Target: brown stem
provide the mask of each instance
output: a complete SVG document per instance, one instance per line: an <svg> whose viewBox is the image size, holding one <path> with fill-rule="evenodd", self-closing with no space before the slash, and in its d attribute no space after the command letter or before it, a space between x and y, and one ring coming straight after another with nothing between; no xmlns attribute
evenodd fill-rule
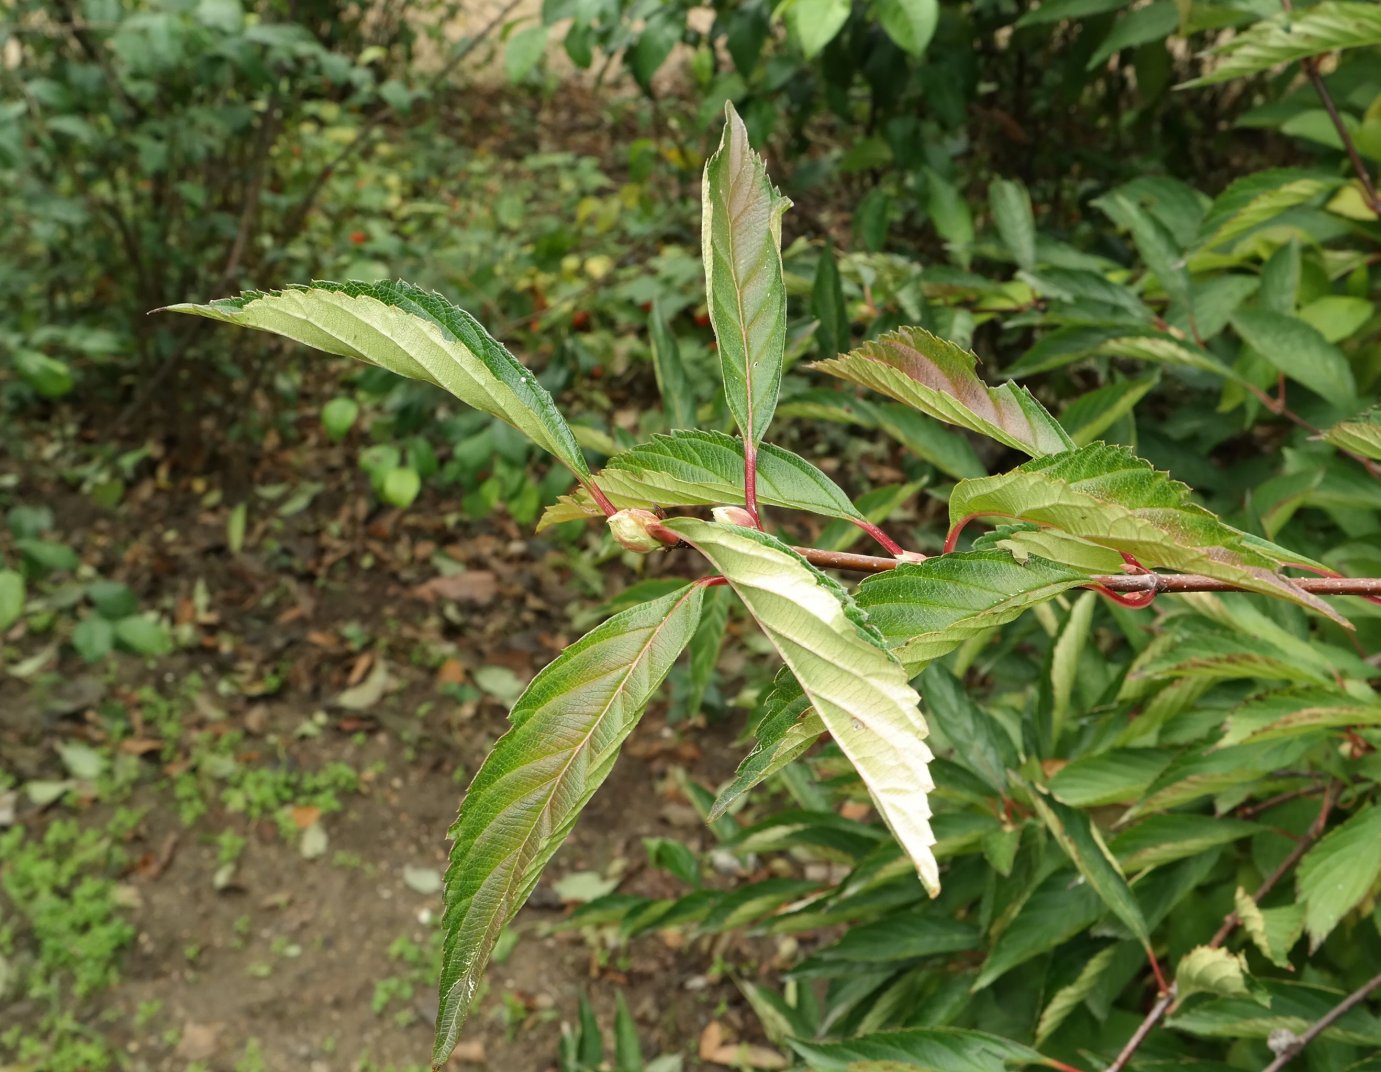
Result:
<svg viewBox="0 0 1381 1072"><path fill-rule="evenodd" d="M1351 162L1354 171L1362 187L1365 199L1374 213L1381 217L1381 200L1368 169L1363 161L1319 71L1317 59L1312 57L1302 61L1302 66L1329 116Z"/></svg>
<svg viewBox="0 0 1381 1072"><path fill-rule="evenodd" d="M1277 1072L1296 1056L1312 1041L1364 1000L1381 986L1381 973L1377 975L1350 994L1316 1022L1300 1036L1286 1046L1263 1072Z"/></svg>
<svg viewBox="0 0 1381 1072"><path fill-rule="evenodd" d="M1153 1029L1164 1016L1175 1000L1176 992L1176 984L1172 984L1160 995L1155 1004L1110 1066L1105 1072L1121 1072Z"/></svg>

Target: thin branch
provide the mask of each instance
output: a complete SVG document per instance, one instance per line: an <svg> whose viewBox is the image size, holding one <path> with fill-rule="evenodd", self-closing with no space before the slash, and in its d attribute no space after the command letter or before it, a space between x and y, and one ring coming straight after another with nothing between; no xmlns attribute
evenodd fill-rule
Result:
<svg viewBox="0 0 1381 1072"><path fill-rule="evenodd" d="M1150 1033L1164 1016L1176 998L1176 986L1172 982L1169 987L1160 995L1155 1004L1106 1072L1121 1072Z"/></svg>
<svg viewBox="0 0 1381 1072"><path fill-rule="evenodd" d="M1364 1000L1381 986L1381 973L1377 975L1348 996L1311 1026L1308 1030L1285 1047L1263 1072L1277 1072L1296 1056L1312 1041Z"/></svg>

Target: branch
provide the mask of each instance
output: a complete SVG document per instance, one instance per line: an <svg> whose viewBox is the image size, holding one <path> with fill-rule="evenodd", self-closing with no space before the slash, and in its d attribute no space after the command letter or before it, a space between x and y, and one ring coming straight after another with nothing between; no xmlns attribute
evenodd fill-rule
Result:
<svg viewBox="0 0 1381 1072"><path fill-rule="evenodd" d="M1099 586L1118 593L1153 593L1232 592L1245 590L1229 582L1201 575L1148 573L1136 574L1091 576L1086 587ZM879 573L894 569L901 563L896 559L796 546L796 551L817 567L863 573ZM1381 597L1381 578L1312 577L1290 579L1298 588L1315 595L1333 596L1352 595Z"/></svg>
<svg viewBox="0 0 1381 1072"><path fill-rule="evenodd" d="M1378 974L1335 1006L1315 1023L1302 1035L1297 1037L1286 1046L1263 1072L1277 1072L1296 1056L1312 1041L1364 1000L1374 991L1381 987L1381 974Z"/></svg>

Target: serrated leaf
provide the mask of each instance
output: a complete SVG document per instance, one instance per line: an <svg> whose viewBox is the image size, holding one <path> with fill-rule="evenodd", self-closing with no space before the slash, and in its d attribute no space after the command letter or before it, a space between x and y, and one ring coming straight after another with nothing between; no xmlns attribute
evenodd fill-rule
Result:
<svg viewBox="0 0 1381 1072"><path fill-rule="evenodd" d="M26 587L24 577L17 571L5 569L0 571L0 634L11 627L22 616L26 600Z"/></svg>
<svg viewBox="0 0 1381 1072"><path fill-rule="evenodd" d="M1229 716L1221 746L1272 740L1343 727L1381 725L1381 701L1359 699L1332 689L1314 688L1296 688L1258 694L1235 707Z"/></svg>
<svg viewBox="0 0 1381 1072"><path fill-rule="evenodd" d="M510 716L511 728L496 744L473 780L450 832L453 844L445 882L444 941L434 1061L439 1066L448 1058L478 988L481 974L500 932L526 900L548 860L564 840L579 813L608 774L623 741L633 729L651 697L688 642L697 624L704 587L695 583L661 599L638 605L613 617L569 647L537 675L518 700Z"/></svg>
<svg viewBox="0 0 1381 1072"><path fill-rule="evenodd" d="M1050 778L1049 788L1061 801L1076 807L1092 807L1135 802L1169 764L1173 754L1160 749L1115 749L1092 756L1082 757L1065 765Z"/></svg>
<svg viewBox="0 0 1381 1072"><path fill-rule="evenodd" d="M1321 599L1303 591L1290 580L1274 572L1271 560L1246 543L1244 535L1190 500L1189 489L1122 447L1097 442L1065 453L1034 459L1005 474L960 482L951 495L949 507L952 524L969 517L1000 516L1051 526L1094 543L1133 555L1147 568L1204 574L1256 592L1285 598L1343 622L1342 618Z"/></svg>
<svg viewBox="0 0 1381 1072"><path fill-rule="evenodd" d="M1119 188L1092 202L1118 226L1129 233L1141 259L1155 276L1170 299L1185 308L1192 308L1192 293L1183 254L1169 228ZM1162 11L1171 6L1164 0L1157 0L1155 7L1163 4Z"/></svg>
<svg viewBox="0 0 1381 1072"><path fill-rule="evenodd" d="M944 422L974 431L1034 457L1069 450L1074 446L1067 433L1027 390L1009 382L992 389L976 376L976 355L917 326L889 333L845 355L813 364L815 369L877 391Z"/></svg>
<svg viewBox="0 0 1381 1072"><path fill-rule="evenodd" d="M671 428L692 428L696 425L695 394L676 339L669 326L658 302L654 300L649 316L649 335L655 376L664 411Z"/></svg>
<svg viewBox="0 0 1381 1072"><path fill-rule="evenodd" d="M1298 900L1305 908L1305 927L1309 936L1311 953L1316 950L1341 919L1368 894L1381 876L1381 806L1369 803L1341 825L1326 835L1301 858L1297 873Z"/></svg>
<svg viewBox="0 0 1381 1072"><path fill-rule="evenodd" d="M791 1039L788 1043L805 1061L812 1072L864 1072L886 1066L926 1069L942 1069L946 1072L1002 1072L1015 1066L1034 1064L1050 1064L1038 1052L1016 1042L983 1032L953 1028L917 1028L865 1035L842 1042L820 1043Z"/></svg>
<svg viewBox="0 0 1381 1072"><path fill-rule="evenodd" d="M679 430L668 435L655 435L650 441L612 456L594 480L607 497L618 508L745 504L743 444L720 431ZM843 490L814 465L790 451L768 444L761 445L757 460L758 502L856 522L863 517ZM599 512L587 494L563 497L539 522L539 531L549 525Z"/></svg>
<svg viewBox="0 0 1381 1072"><path fill-rule="evenodd" d="M1168 765L1124 816L1124 822L1147 813L1166 810L1255 781L1270 771L1290 766L1309 746L1309 741L1275 741L1220 749L1208 748L1187 753Z"/></svg>
<svg viewBox="0 0 1381 1072"><path fill-rule="evenodd" d="M1291 904L1263 910L1240 886L1235 893L1235 910L1245 931L1261 953L1277 966L1289 970L1291 966L1288 954L1303 933L1305 921L1305 907L1300 904Z"/></svg>
<svg viewBox="0 0 1381 1072"><path fill-rule="evenodd" d="M781 216L791 204L770 183L763 160L749 145L746 129L731 104L726 104L726 122L720 146L706 164L703 182L702 248L710 317L718 344L727 403L744 440L756 446L761 441L773 415L779 394L785 349L786 325L786 297L781 258Z"/></svg>
<svg viewBox="0 0 1381 1072"><path fill-rule="evenodd" d="M1356 0L1323 0L1318 4L1304 9L1288 10L1261 20L1204 54L1213 66L1209 73L1184 84L1182 88L1208 85L1248 76L1329 52L1381 44L1381 7Z"/></svg>
<svg viewBox="0 0 1381 1072"><path fill-rule="evenodd" d="M1206 993L1222 997L1235 997L1248 995L1247 969L1244 957L1220 948L1198 946L1182 957L1176 969L1175 981L1178 1001L1182 1001L1194 994Z"/></svg>
<svg viewBox="0 0 1381 1072"><path fill-rule="evenodd" d="M1003 243L1020 268L1029 271L1034 270L1036 259L1035 225L1030 196L1024 185L1017 181L995 178L989 188L989 200L994 222Z"/></svg>
<svg viewBox="0 0 1381 1072"><path fill-rule="evenodd" d="M919 708L919 699L900 663L886 651L880 638L841 588L776 539L754 530L683 518L666 522L666 527L690 543L724 575L777 649L836 742L858 772L878 808L933 896L939 888L938 866L931 850L935 838L929 827L930 752L924 741L927 730Z"/></svg>
<svg viewBox="0 0 1381 1072"><path fill-rule="evenodd" d="M1205 852L1216 847L1259 833L1262 829L1259 824L1226 817L1177 813L1153 815L1118 834L1108 846L1125 872L1130 872L1156 867Z"/></svg>
<svg viewBox="0 0 1381 1072"><path fill-rule="evenodd" d="M1135 661L1129 675L1131 679L1153 680L1183 677L1207 677L1212 679L1231 680L1249 678L1304 683L1326 684L1331 677L1321 670L1284 657L1272 647L1251 636L1234 635L1194 631L1179 634L1179 642L1160 652L1149 650Z"/></svg>
<svg viewBox="0 0 1381 1072"><path fill-rule="evenodd" d="M996 939L980 973L972 985L975 991L985 988L1017 966L1058 946L1092 925L1104 912L1104 906L1094 891L1071 871L1062 871L1049 877L1030 895L1017 914Z"/></svg>
<svg viewBox="0 0 1381 1072"><path fill-rule="evenodd" d="M1196 250L1212 250L1241 238L1273 220L1288 209L1317 200L1342 185L1342 179L1298 169L1268 169L1236 179L1213 201L1201 224L1199 237L1195 244Z"/></svg>
<svg viewBox="0 0 1381 1072"><path fill-rule="evenodd" d="M1032 556L1020 564L1004 550L956 552L932 557L921 563L905 563L892 570L866 579L858 588L857 599L875 625L893 645L893 653L913 673L978 633L1012 621L1028 609L1088 581L1087 574Z"/></svg>
<svg viewBox="0 0 1381 1072"><path fill-rule="evenodd" d="M980 947L980 933L975 924L938 915L914 913L885 918L876 922L853 927L838 941L814 952L812 962L843 962L853 964L892 963L914 958L969 951Z"/></svg>
<svg viewBox="0 0 1381 1072"><path fill-rule="evenodd" d="M1006 795L1008 782L1007 771L1019 766L1020 758L1010 737L1003 727L976 704L959 680L942 663L930 663L920 677L921 690L928 703L932 720L955 750L955 761L967 767L997 793Z"/></svg>
<svg viewBox="0 0 1381 1072"><path fill-rule="evenodd" d="M1105 431L1132 411L1135 406L1159 381L1159 374L1153 373L1134 379L1106 384L1075 399L1061 412L1059 420L1077 446L1083 446L1100 437Z"/></svg>
<svg viewBox="0 0 1381 1072"><path fill-rule="evenodd" d="M588 479L590 473L572 432L545 387L467 313L436 294L403 282L337 283L318 281L306 286L292 286L276 292L246 291L240 296L203 305L179 304L168 309L275 333L332 354L353 358L444 389L466 404L509 423L563 462L579 478Z"/></svg>
<svg viewBox="0 0 1381 1072"><path fill-rule="evenodd" d="M1149 952L1150 942L1149 928L1120 868L1087 814L1065 805L1053 798L1038 792L1031 794L1031 802L1060 846L1104 903Z"/></svg>
<svg viewBox="0 0 1381 1072"><path fill-rule="evenodd" d="M1055 993L1042 1011L1036 1030L1035 1039L1037 1045L1041 1045L1094 990L1111 964L1118 951L1118 945L1109 945L1089 959L1073 982L1063 987Z"/></svg>
<svg viewBox="0 0 1381 1072"><path fill-rule="evenodd" d="M740 764L731 783L720 791L707 817L711 822L725 815L738 799L808 750L827 729L791 671L784 667L776 676L772 687L763 702L763 713L755 731L756 744Z"/></svg>
<svg viewBox="0 0 1381 1072"><path fill-rule="evenodd" d="M1267 979L1257 982L1268 1002L1240 997L1210 999L1187 1009L1181 1008L1166 1021L1172 1029L1207 1038L1252 1039L1267 1040L1274 1032L1287 1031L1296 1036L1301 1035L1331 1010L1347 995L1342 991L1328 987ZM1319 1038L1357 1046L1381 1047L1381 1019L1359 1006L1336 1021Z"/></svg>
<svg viewBox="0 0 1381 1072"><path fill-rule="evenodd" d="M1323 433L1323 439L1341 449L1375 460L1381 461L1381 406L1370 410L1360 418L1336 424Z"/></svg>
<svg viewBox="0 0 1381 1072"><path fill-rule="evenodd" d="M1251 349L1288 377L1319 395L1341 410L1352 409L1357 399L1356 382L1346 355L1301 318L1264 309L1239 309L1231 318L1232 326Z"/></svg>

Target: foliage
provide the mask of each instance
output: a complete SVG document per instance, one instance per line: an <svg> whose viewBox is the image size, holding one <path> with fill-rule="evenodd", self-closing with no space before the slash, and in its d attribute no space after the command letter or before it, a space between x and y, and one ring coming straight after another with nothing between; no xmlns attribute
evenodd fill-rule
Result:
<svg viewBox="0 0 1381 1072"><path fill-rule="evenodd" d="M657 902L617 895L577 913L578 924L796 934L847 921L851 930L798 963L786 993L744 984L767 1030L811 1068L964 1067L1151 1060L1123 1047L1137 1020L1143 959L1162 992L1149 1026L1171 1013L1158 1053L1179 1060L1265 1053L1266 1025L1308 1024L1369 971L1381 940L1368 917L1377 874L1356 856L1376 816L1374 667L1351 649L1352 623L1285 572L1371 561L1350 544L1378 531L1369 460L1360 392L1377 381L1374 328L1358 307L1377 287L1357 239L1374 233L1375 211L1328 171L1273 171L1242 178L1213 201L1172 178L1145 176L1107 189L1092 203L1126 239L1119 260L1041 232L1024 185L1000 178L989 200L995 237L953 243L962 268L923 276L920 326L884 335L885 317L866 325L874 340L818 368L891 396L895 408L802 392L796 413L885 429L958 483L934 489L951 514L942 555L909 552L855 506L824 510L872 535L894 559L852 595L816 567L852 564L821 549L795 550L763 527L758 477L777 464L776 504L816 509L837 499L831 478L761 441L774 408L789 412L779 198L732 107L720 147L705 166L703 243L709 314L719 342L727 410L741 433L738 465L715 426L632 445L595 471L549 395L464 313L436 295L394 284L323 284L177 309L274 332L438 384L521 430L564 462L582 486L556 520L602 511L617 542L635 554L683 545L708 560L715 575L620 612L572 646L533 681L461 805L448 877L437 1065L449 1056L499 928L517 910L697 626L703 593L723 583L733 590L786 664L765 703L758 747L718 806L703 788L691 793L737 856L782 853L843 865L835 881L773 877ZM1033 339L1008 372L1083 387L1058 420L1030 390L982 383L966 344L989 323L996 337ZM1156 567L1196 574L1201 589L1148 621L1130 613L1151 598L1127 596L1103 606L1093 591ZM1290 445L1258 465L1211 471L1202 455L1263 415L1294 423ZM818 269L811 302L833 341L853 334L845 288L868 264ZM792 37L808 59L828 45L851 17L848 4L785 6ZM1111 29L1091 63L1175 31L1173 6L1131 11ZM1321 1045L1340 1067L1381 1041L1374 1018L1354 1010L1323 1034ZM1193 407L1157 437L1134 414L1199 392L1217 384L1218 415ZM749 787L775 776L800 806L746 825ZM878 5L886 34L922 47L924 11ZM653 317L658 383L678 390L674 336ZM1278 459L1281 501L1240 494ZM638 40L621 39L635 65L660 51L651 20ZM964 524L981 516L1005 522L962 552ZM1266 963L1224 948L1239 923ZM718 504L714 521L663 515L668 508ZM1362 639L1376 636L1375 611L1349 605ZM568 36L622 26L579 13ZM1156 366L1164 379L1117 375L1129 360ZM1277 598L1262 607L1243 594L1210 594L1216 583ZM991 279L967 271L976 258L1015 275ZM931 420L991 439L976 448ZM1282 880L1298 864L1296 897L1282 902ZM1155 466L1156 461L1198 486L1207 503ZM1015 449L1032 459L991 474ZM1281 964L1310 969L1300 983ZM822 730L830 744L804 755Z"/></svg>

